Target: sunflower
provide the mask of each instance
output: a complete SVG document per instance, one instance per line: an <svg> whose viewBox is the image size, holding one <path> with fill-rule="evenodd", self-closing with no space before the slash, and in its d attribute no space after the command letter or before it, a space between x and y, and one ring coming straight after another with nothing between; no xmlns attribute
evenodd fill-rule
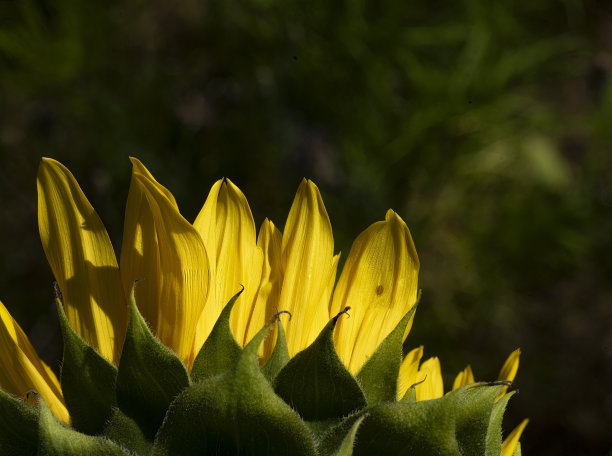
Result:
<svg viewBox="0 0 612 456"><path fill-rule="evenodd" d="M189 372L227 303L234 298L228 326L239 347L244 347L281 312L289 313L281 336L279 324L258 348L259 364L263 366L272 357L280 336L291 359L312 345L332 318L334 351L350 374L357 376L380 346L399 325L404 341L410 330L417 300L419 261L409 229L399 215L392 210L360 234L354 242L337 281L339 253L335 253L331 224L317 186L308 179L301 181L282 232L267 218L258 232L246 197L227 177L214 183L202 208L192 224L183 217L171 192L159 184L140 161L131 157L133 168L128 197L119 263L104 225L68 169L53 159L43 158L38 171L38 222L43 248L61 292L62 309L72 330L112 366L120 365L130 314L130 295L154 336L177 356ZM0 385L5 392L22 399L35 390L58 419L70 426L71 418L57 377L40 358L15 320L0 302L0 357L4 367L0 372ZM423 347L418 347L404 355L397 380L397 400L405 400L409 391L417 402L444 397L440 362L434 357L422 362ZM516 350L507 358L498 380L512 382L518 368L520 351ZM507 437L500 452L504 456L514 454L526 420ZM452 390L475 383L470 365L456 377ZM506 395L507 386L501 387L499 397Z"/></svg>

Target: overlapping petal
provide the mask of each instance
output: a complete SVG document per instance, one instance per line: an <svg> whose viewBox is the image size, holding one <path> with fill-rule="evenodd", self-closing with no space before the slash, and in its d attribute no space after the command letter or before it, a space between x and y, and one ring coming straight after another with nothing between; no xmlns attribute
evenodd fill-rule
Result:
<svg viewBox="0 0 612 456"><path fill-rule="evenodd" d="M49 367L40 359L24 332L10 314L1 301L0 303L0 361L2 365L0 372L0 386L4 391L19 397L25 397L28 392L35 391L43 397L55 415L64 422L69 423L71 419L65 406L59 383L56 377Z"/></svg>
<svg viewBox="0 0 612 456"><path fill-rule="evenodd" d="M70 171L57 161L44 157L39 167L37 183L38 191L38 216L40 236L46 256L62 292L66 315L71 325L89 344L110 361L117 363L120 355L127 323L127 306L122 290L119 272L115 255L105 227L80 188Z"/></svg>
<svg viewBox="0 0 612 456"><path fill-rule="evenodd" d="M418 401L434 399L442 397L444 394L443 382L440 363L438 357L432 357L423 362L417 374L417 382L421 382L415 386L416 392L416 400Z"/></svg>
<svg viewBox="0 0 612 456"><path fill-rule="evenodd" d="M127 204L120 267L124 290L128 296L136 280L145 279L135 287L136 301L141 312L159 339L176 353L188 366L192 362L191 355L197 321L205 305L209 288L210 274L205 246L199 234L180 214L174 200L166 189L158 183L137 159L132 158L133 170Z"/></svg>
<svg viewBox="0 0 612 456"><path fill-rule="evenodd" d="M262 248L257 245L255 223L246 198L237 186L225 177L214 184L203 207L194 223L194 227L200 234L204 242L213 274L211 288L207 304L199 319L194 346L195 353L202 346L222 309L232 296L244 285L244 291L235 303L230 320L232 332L239 343L244 346L261 327L252 330L251 319L259 285L262 275L263 255Z"/></svg>
<svg viewBox="0 0 612 456"><path fill-rule="evenodd" d="M287 344L291 357L312 343L329 319L329 304L337 261L333 255L334 243L330 221L317 186L304 178L299 187L288 216L282 239L282 253L281 257L283 280L278 306L279 310L288 310L292 315L292 319L286 323Z"/></svg>
<svg viewBox="0 0 612 456"><path fill-rule="evenodd" d="M340 319L334 334L337 353L351 372L357 372L378 346L416 302L419 261L409 230L403 220L394 212L389 209L384 221L376 222L359 235L353 244L335 291L330 309L330 316L335 314L347 306L351 306L351 318ZM405 339L411 326L411 320L404 335Z"/></svg>
<svg viewBox="0 0 612 456"><path fill-rule="evenodd" d="M423 345L410 351L404 358L400 367L398 382L398 391L397 398L399 399L403 398L408 388L417 383L417 376L420 361L423 355Z"/></svg>
<svg viewBox="0 0 612 456"><path fill-rule="evenodd" d="M459 373L454 380L452 389L454 390L462 386L474 383L475 381L472 369L470 365L467 365L465 369L460 372Z"/></svg>
<svg viewBox="0 0 612 456"><path fill-rule="evenodd" d="M282 234L270 220L266 218L260 228L257 241L258 246L262 249L264 259L259 287L256 300L247 331L247 339L251 338L266 322L271 321L273 315L279 311L278 306L282 281L281 259L282 239ZM276 342L276 324L273 331L265 340L261 350L262 359L266 360L272 352Z"/></svg>

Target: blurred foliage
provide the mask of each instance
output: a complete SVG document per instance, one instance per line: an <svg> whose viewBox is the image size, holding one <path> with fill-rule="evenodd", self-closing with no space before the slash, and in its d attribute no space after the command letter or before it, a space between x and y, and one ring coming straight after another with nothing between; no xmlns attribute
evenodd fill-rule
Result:
<svg viewBox="0 0 612 456"><path fill-rule="evenodd" d="M0 4L0 296L51 365L59 359L59 332L50 297L52 277L37 239L35 173L41 155L57 158L72 170L108 228L116 248L120 249L123 213L130 172L127 155L138 156L176 197L185 216L193 221L215 179L227 174L246 192L258 224L267 216L282 227L300 177L308 176L320 185L334 228L338 250L346 257L355 235L393 206L409 224L420 255L423 298L410 339L425 346L426 355L440 355L449 387L455 372L471 361L478 378L493 379L507 354L520 345L523 355L509 427L525 416L532 418L522 444L525 454L605 454L611 450L612 406L612 254L612 127L612 85L607 82L612 62L612 7L604 2L572 0L469 0L411 3L398 0L326 2L321 0L282 2L266 0L81 2L74 0L20 0Z"/></svg>

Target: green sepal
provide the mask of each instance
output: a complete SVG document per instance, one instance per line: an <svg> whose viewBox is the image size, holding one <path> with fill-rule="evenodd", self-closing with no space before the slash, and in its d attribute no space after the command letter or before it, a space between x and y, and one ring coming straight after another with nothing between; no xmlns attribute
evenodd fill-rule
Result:
<svg viewBox="0 0 612 456"><path fill-rule="evenodd" d="M395 401L397 394L397 387L399 372L402 360L402 354L403 336L408 323L414 314L416 307L416 303L404 316L392 331L386 337L363 366L357 375L357 378L364 392L368 405L373 405L382 401Z"/></svg>
<svg viewBox="0 0 612 456"><path fill-rule="evenodd" d="M282 368L286 365L290 358L283 326L279 318L277 321L277 338L274 349L270 357L261 369L265 377L271 382L274 380Z"/></svg>
<svg viewBox="0 0 612 456"><path fill-rule="evenodd" d="M139 312L132 292L130 303L130 318L119 366L117 378L117 399L119 407L124 413L136 421L146 436L152 440L163 420L171 401L184 389L189 385L189 376L183 363L171 350L164 345L153 335Z"/></svg>
<svg viewBox="0 0 612 456"><path fill-rule="evenodd" d="M61 424L54 416L42 397L38 399L40 411L38 434L39 450L39 454L47 456L125 456L130 454L116 444L109 440L100 437L92 436L80 433Z"/></svg>
<svg viewBox="0 0 612 456"><path fill-rule="evenodd" d="M140 455L147 455L151 452L153 443L146 437L136 422L125 414L119 409L115 407L114 413L107 426L104 436L115 442L135 454Z"/></svg>
<svg viewBox="0 0 612 456"><path fill-rule="evenodd" d="M318 456L352 456L357 430L363 421L368 415L367 413L359 412L346 418L340 423L328 430L321 440L317 448L317 452Z"/></svg>
<svg viewBox="0 0 612 456"><path fill-rule="evenodd" d="M112 408L116 403L115 389L117 374L117 369L84 341L71 327L66 317L62 304L59 299L56 301L63 341L63 359L60 378L61 386L67 410L69 411L74 429L91 435L96 435L102 432L112 412Z"/></svg>
<svg viewBox="0 0 612 456"><path fill-rule="evenodd" d="M508 401L515 393L515 391L511 391L502 396L495 404L492 410L488 429L486 439L487 456L497 456L501 453L502 441L502 425L503 417Z"/></svg>
<svg viewBox="0 0 612 456"><path fill-rule="evenodd" d="M329 321L315 340L310 346L295 355L279 373L274 381L274 388L277 394L296 410L306 421L321 421L329 419L339 419L366 405L365 397L358 383L346 368L336 353L333 341L333 331L341 312Z"/></svg>
<svg viewBox="0 0 612 456"><path fill-rule="evenodd" d="M244 290L244 286L242 290L237 293L231 298L222 311L207 339L195 358L190 374L193 381L195 382L224 372L231 368L237 361L241 353L242 349L235 339L231 331L230 324L230 315L235 302Z"/></svg>
<svg viewBox="0 0 612 456"><path fill-rule="evenodd" d="M415 402L384 402L368 409L368 416L359 428L359 434L354 451L355 456L378 454L392 454L398 456L408 456L416 454L420 456L455 456L459 454L469 454L473 456L482 456L490 454L485 445L487 433L481 430L480 423L488 423L495 404L495 399L500 390L501 386L490 386L485 383L464 386L438 399Z"/></svg>
<svg viewBox="0 0 612 456"><path fill-rule="evenodd" d="M261 372L258 361L258 348L269 330L267 326L257 334L242 351L236 364L228 371L194 384L179 395L170 406L165 420L156 438L153 452L154 456L217 454L222 455L242 454L312 456L316 454L313 440L306 426L297 414L275 394L269 382Z"/></svg>
<svg viewBox="0 0 612 456"><path fill-rule="evenodd" d="M34 407L23 400L12 396L1 389L0 390L0 454L5 455L26 456L35 455L37 452L38 428L38 410Z"/></svg>

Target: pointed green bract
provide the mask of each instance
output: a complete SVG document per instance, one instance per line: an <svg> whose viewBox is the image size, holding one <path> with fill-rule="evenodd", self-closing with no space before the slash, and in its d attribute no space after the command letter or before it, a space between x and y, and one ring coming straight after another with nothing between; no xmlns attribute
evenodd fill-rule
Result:
<svg viewBox="0 0 612 456"><path fill-rule="evenodd" d="M400 402L408 402L408 403L412 402L416 402L416 390L414 386L410 386L407 390Z"/></svg>
<svg viewBox="0 0 612 456"><path fill-rule="evenodd" d="M152 441L148 440L136 422L125 414L119 409L114 409L113 415L109 422L105 431L104 436L113 441L137 455L149 455L153 445Z"/></svg>
<svg viewBox="0 0 612 456"><path fill-rule="evenodd" d="M245 454L270 455L315 456L316 452L310 433L298 415L274 393L269 383L260 370L258 363L258 348L269 329L264 328L246 346L231 369L220 375L206 379L191 386L178 396L171 405L166 418L156 438L153 452L154 456L218 454L223 455Z"/></svg>
<svg viewBox="0 0 612 456"><path fill-rule="evenodd" d="M333 341L333 330L338 318L344 313L342 312L328 322L319 335L311 345L294 356L279 373L274 382L274 388L277 394L290 405L307 421L320 421L328 419L339 419L366 405L364 395L358 383L346 368L336 353Z"/></svg>
<svg viewBox="0 0 612 456"><path fill-rule="evenodd" d="M321 440L317 448L317 452L318 456L351 456L353 453L357 431L362 422L368 413L359 412L352 415L346 418L340 423L335 426L331 427Z"/></svg>
<svg viewBox="0 0 612 456"><path fill-rule="evenodd" d="M499 456L501 449L501 421L497 430L491 429L492 414L498 405L495 401L501 387L497 386L489 386L485 383L462 386L455 391L458 398L455 407L457 441L463 454L470 454L492 456ZM487 438L489 434L498 434L498 440Z"/></svg>
<svg viewBox="0 0 612 456"><path fill-rule="evenodd" d="M391 454L399 456L407 456L417 454L421 456L455 456L459 454L468 454L472 456L482 456L490 454L486 447L486 430L480 429L480 424L488 421L495 406L495 397L499 392L500 386L481 386L469 385L456 390L439 399L416 402L381 403L368 409L369 416L365 418L360 428L354 455Z"/></svg>
<svg viewBox="0 0 612 456"><path fill-rule="evenodd" d="M83 434L66 427L59 422L54 416L42 398L39 398L40 410L39 426L38 430L39 436L39 454L47 456L127 456L129 453L116 444L109 440L98 437Z"/></svg>
<svg viewBox="0 0 612 456"><path fill-rule="evenodd" d="M75 430L94 435L101 433L112 413L112 408L116 403L115 388L117 373L117 369L85 342L72 328L67 320L61 301L57 299L57 306L63 341L63 360L60 378L63 396Z"/></svg>
<svg viewBox="0 0 612 456"><path fill-rule="evenodd" d="M330 419L339 419L365 406L365 398L356 380L346 368L338 356L334 347L333 336L334 327L342 312L329 321L315 340L311 345L294 356L278 374L274 382L274 389L279 396L290 405L307 421L320 421Z"/></svg>
<svg viewBox="0 0 612 456"><path fill-rule="evenodd" d="M502 440L502 425L503 417L508 401L516 393L513 391L506 394L496 402L491 413L489 425L486 436L486 447L487 449L486 456L497 456L501 454Z"/></svg>
<svg viewBox="0 0 612 456"><path fill-rule="evenodd" d="M290 358L286 341L284 329L281 321L278 318L277 323L278 332L275 347L270 357L262 368L262 372L267 379L272 382L276 377L282 368L286 365Z"/></svg>
<svg viewBox="0 0 612 456"><path fill-rule="evenodd" d="M357 379L362 387L368 404L373 405L382 401L395 401L397 393L398 376L402 359L402 355L403 335L407 325L416 310L416 304L407 312L394 329L383 341L361 369L357 376Z"/></svg>
<svg viewBox="0 0 612 456"><path fill-rule="evenodd" d="M513 456L522 456L521 447L520 441L517 445L513 454Z"/></svg>
<svg viewBox="0 0 612 456"><path fill-rule="evenodd" d="M235 339L231 331L229 319L234 304L240 295L244 290L244 288L231 298L222 311L210 334L194 360L190 375L194 382L199 381L226 371L237 362L242 349Z"/></svg>
<svg viewBox="0 0 612 456"><path fill-rule="evenodd" d="M130 319L118 370L116 395L119 407L124 413L136 421L147 437L152 439L163 420L170 403L181 391L189 385L189 378L186 368L176 354L160 342L151 332L137 309L133 292L130 302Z"/></svg>
<svg viewBox="0 0 612 456"><path fill-rule="evenodd" d="M38 410L34 407L20 399L14 397L0 389L0 454L20 456L31 455L35 454L37 449L38 427Z"/></svg>

